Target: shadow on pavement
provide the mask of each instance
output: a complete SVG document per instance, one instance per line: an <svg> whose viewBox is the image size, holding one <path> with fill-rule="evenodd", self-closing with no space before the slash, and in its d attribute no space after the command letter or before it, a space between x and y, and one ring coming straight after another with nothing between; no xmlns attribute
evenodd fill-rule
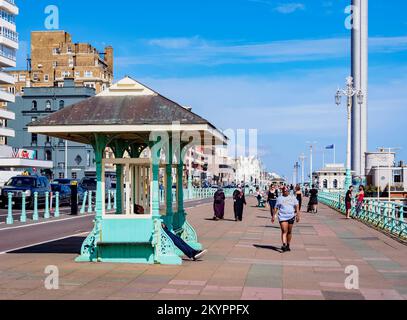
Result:
<svg viewBox="0 0 407 320"><path fill-rule="evenodd" d="M50 242L38 245L36 245L22 249L8 252L8 253L21 254L21 253L38 254L54 253L59 254L80 254L82 244L86 237L71 237L64 239Z"/></svg>
<svg viewBox="0 0 407 320"><path fill-rule="evenodd" d="M217 222L222 221L226 221L235 222L235 220L233 219L225 219L225 218L223 219L215 220L212 218L205 218L205 220L210 221L215 221Z"/></svg>
<svg viewBox="0 0 407 320"><path fill-rule="evenodd" d="M282 253L282 252L281 248L270 245L260 245L254 244L253 246L257 248L263 249L267 249L275 251Z"/></svg>

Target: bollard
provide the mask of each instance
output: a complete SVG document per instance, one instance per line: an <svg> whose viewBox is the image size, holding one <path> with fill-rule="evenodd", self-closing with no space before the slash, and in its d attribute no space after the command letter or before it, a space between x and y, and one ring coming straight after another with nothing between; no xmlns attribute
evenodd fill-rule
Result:
<svg viewBox="0 0 407 320"><path fill-rule="evenodd" d="M84 214L85 213L86 203L88 191L85 191L84 193L82 205L80 212L80 214Z"/></svg>
<svg viewBox="0 0 407 320"><path fill-rule="evenodd" d="M22 197L21 208L22 212L21 210L20 222L25 223L27 219L26 212L26 196L25 192L22 192Z"/></svg>
<svg viewBox="0 0 407 320"><path fill-rule="evenodd" d="M35 192L34 195L34 206L33 217L33 221L37 221L39 220L38 211L38 192Z"/></svg>
<svg viewBox="0 0 407 320"><path fill-rule="evenodd" d="M53 212L53 193L51 190L50 195L50 210L49 208L50 216Z"/></svg>
<svg viewBox="0 0 407 320"><path fill-rule="evenodd" d="M56 218L60 216L59 205L59 192L56 192L55 195L56 199L55 197L55 206L54 217L56 217Z"/></svg>
<svg viewBox="0 0 407 320"><path fill-rule="evenodd" d="M13 224L14 221L12 213L12 193L8 193L8 213L6 221L7 224Z"/></svg>
<svg viewBox="0 0 407 320"><path fill-rule="evenodd" d="M111 210L112 209L111 204L111 190L108 190L108 199L107 210Z"/></svg>
<svg viewBox="0 0 407 320"><path fill-rule="evenodd" d="M49 192L46 192L45 195L45 209L44 218L46 219L50 218L49 203Z"/></svg>
<svg viewBox="0 0 407 320"><path fill-rule="evenodd" d="M117 196L117 192L116 188L113 192L114 200L114 210L118 209L117 208L117 198L116 200Z"/></svg>
<svg viewBox="0 0 407 320"><path fill-rule="evenodd" d="M89 190L88 205L88 213L91 213L92 211L92 192L93 191Z"/></svg>

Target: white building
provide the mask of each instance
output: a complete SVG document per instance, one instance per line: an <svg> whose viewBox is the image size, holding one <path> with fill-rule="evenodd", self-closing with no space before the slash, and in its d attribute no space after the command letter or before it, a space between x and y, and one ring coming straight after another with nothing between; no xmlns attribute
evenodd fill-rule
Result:
<svg viewBox="0 0 407 320"><path fill-rule="evenodd" d="M0 84L5 85L14 85L14 77L4 72L4 68L12 68L16 67L16 53L19 46L18 41L18 35L16 31L15 17L18 15L19 11L13 0L0 0ZM7 102L15 102L15 97L13 92L9 92L4 89L0 89L0 144L5 145L8 137L14 137L15 133L14 130L7 128L7 121L15 119L15 114L6 108Z"/></svg>
<svg viewBox="0 0 407 320"><path fill-rule="evenodd" d="M35 153L29 150L15 149L7 146L7 138L11 138L15 137L15 131L7 127L7 122L15 120L15 113L7 109L7 103L11 103L15 102L15 92L10 92L0 87L0 187L12 176L19 173L18 169L31 168L52 168L52 162L46 161L39 161L35 160ZM14 0L0 0L0 84L5 85L13 85L15 81L14 77L4 72L5 68L12 68L16 67L16 53L19 47L18 40L18 34L16 31L15 17L19 14L19 10Z"/></svg>
<svg viewBox="0 0 407 320"><path fill-rule="evenodd" d="M243 182L249 184L259 184L261 180L262 166L261 161L255 157L244 157L242 156L236 159L236 181L239 183Z"/></svg>
<svg viewBox="0 0 407 320"><path fill-rule="evenodd" d="M230 185L235 183L235 163L233 159L228 156L228 152L227 147L215 147L212 151L212 155L208 157L208 181L213 184L216 184L221 186Z"/></svg>
<svg viewBox="0 0 407 320"><path fill-rule="evenodd" d="M366 164L365 166L366 170L367 184L379 187L381 191L387 190L389 186L394 190L407 191L407 167L402 160L396 164L396 152L389 152L384 149L378 149L378 152L366 152Z"/></svg>
<svg viewBox="0 0 407 320"><path fill-rule="evenodd" d="M313 174L313 180L317 185L318 189L338 190L342 190L344 189L346 174L346 169L344 164L328 164L320 170L315 171Z"/></svg>

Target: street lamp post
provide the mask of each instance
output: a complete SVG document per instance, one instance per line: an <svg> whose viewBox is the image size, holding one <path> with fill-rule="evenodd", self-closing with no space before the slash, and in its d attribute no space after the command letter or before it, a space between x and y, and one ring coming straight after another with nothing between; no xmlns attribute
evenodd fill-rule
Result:
<svg viewBox="0 0 407 320"><path fill-rule="evenodd" d="M314 145L318 143L316 141L312 142L307 141L308 144L310 144L310 179L309 186L311 189L314 182L313 179L313 153Z"/></svg>
<svg viewBox="0 0 407 320"><path fill-rule="evenodd" d="M303 187L305 182L304 179L304 162L306 158L304 154L302 153L299 159L300 159L301 163L301 181Z"/></svg>
<svg viewBox="0 0 407 320"><path fill-rule="evenodd" d="M346 164L346 169L345 190L346 190L352 185L351 166L351 126L352 102L352 98L357 94L357 101L359 105L363 104L364 97L362 91L354 88L353 81L353 77L349 76L346 80L347 81L346 85L346 89L343 90L338 88L337 93L336 91L335 101L338 106L341 104L341 97L343 96L347 97L347 141Z"/></svg>

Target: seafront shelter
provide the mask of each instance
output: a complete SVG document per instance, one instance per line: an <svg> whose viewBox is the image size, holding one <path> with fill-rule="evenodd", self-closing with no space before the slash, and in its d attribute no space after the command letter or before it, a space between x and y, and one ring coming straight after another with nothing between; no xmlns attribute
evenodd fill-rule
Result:
<svg viewBox="0 0 407 320"><path fill-rule="evenodd" d="M170 230L184 239L188 244L197 249L202 248L194 228L189 223L184 209L183 178L184 156L192 146L199 145L207 149L227 143L227 137L209 122L191 111L172 101L130 77L126 77L96 96L65 108L46 117L29 124L29 132L92 145L94 149L97 175L96 214L93 229L83 243L78 261L177 264L182 264L181 253L175 246L163 229L163 223ZM106 210L105 165L116 166L116 196L117 202L115 210ZM161 207L159 199L160 176L164 176L165 202ZM107 159L105 151L109 147L115 156ZM172 189L175 182L176 194L174 200ZM147 157L140 155L148 153Z"/></svg>

